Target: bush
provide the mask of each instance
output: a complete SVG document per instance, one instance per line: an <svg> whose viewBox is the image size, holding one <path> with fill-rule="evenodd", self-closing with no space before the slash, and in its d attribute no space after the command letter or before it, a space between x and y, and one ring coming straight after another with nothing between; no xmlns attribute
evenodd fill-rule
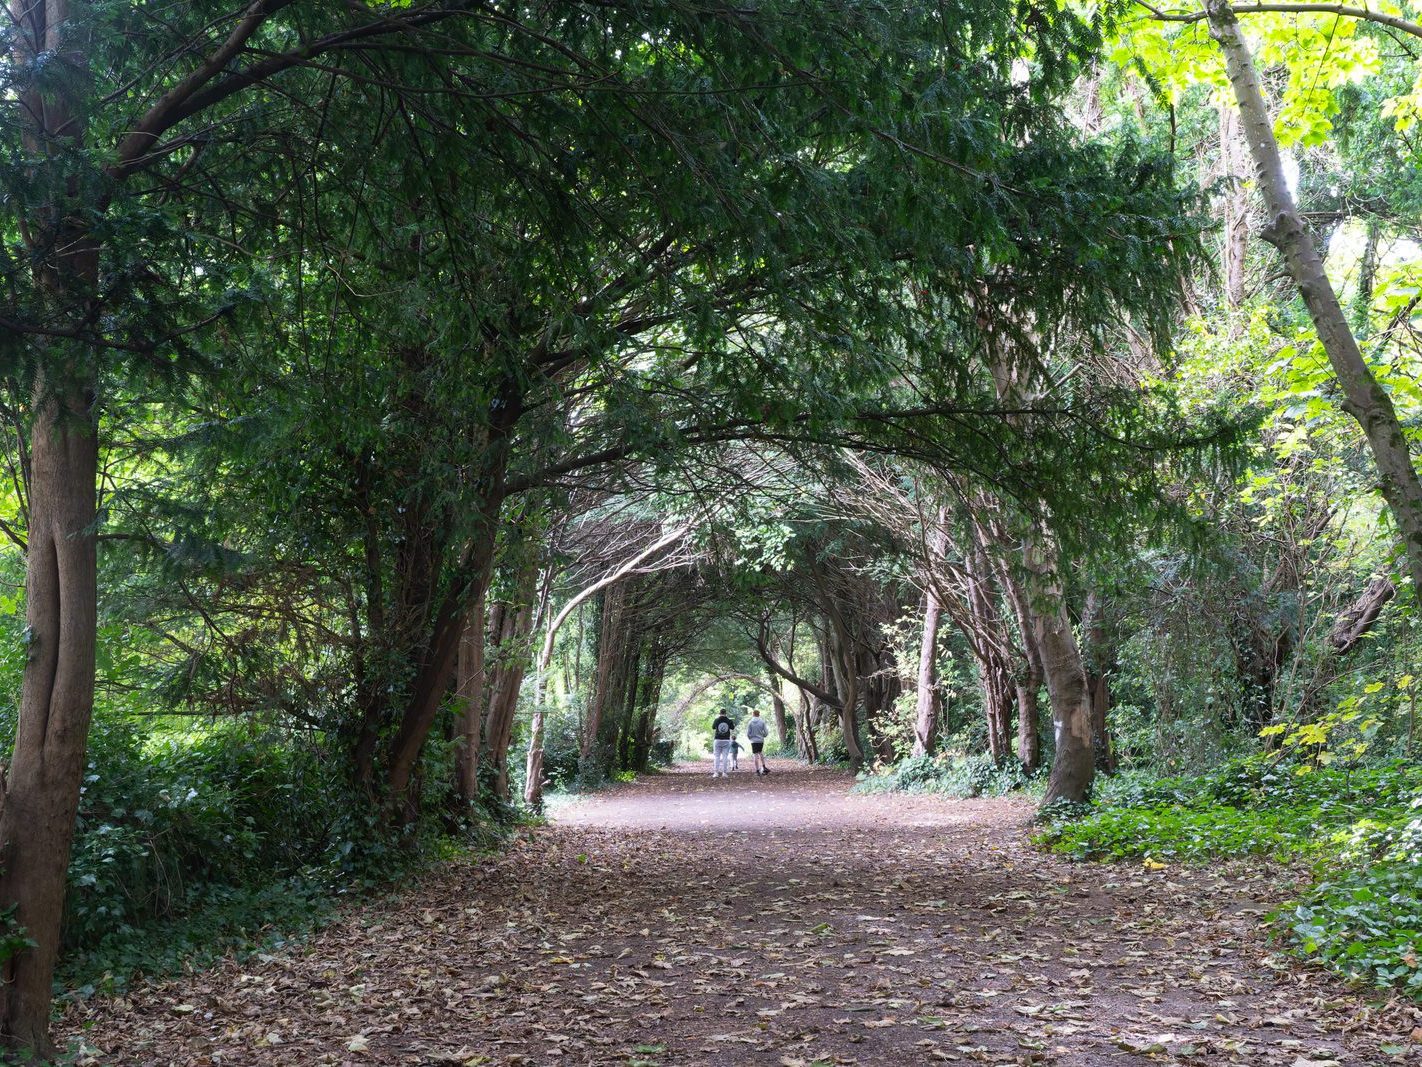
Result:
<svg viewBox="0 0 1422 1067"><path fill-rule="evenodd" d="M885 773L862 776L856 790L862 792L899 792L936 794L963 798L985 796L999 796L1031 786L1038 778L1027 773L1019 761L1010 759L999 765L986 755L964 756L942 753L932 756L924 755L905 759Z"/></svg>

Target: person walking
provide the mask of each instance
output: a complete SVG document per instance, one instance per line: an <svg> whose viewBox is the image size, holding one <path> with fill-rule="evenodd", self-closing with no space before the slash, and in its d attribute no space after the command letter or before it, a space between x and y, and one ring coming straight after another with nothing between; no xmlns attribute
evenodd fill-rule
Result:
<svg viewBox="0 0 1422 1067"><path fill-rule="evenodd" d="M733 772L738 771L739 767L738 760L741 746L738 738L733 734L730 747L731 757L731 769Z"/></svg>
<svg viewBox="0 0 1422 1067"><path fill-rule="evenodd" d="M713 777L728 777L731 751L731 740L735 730L735 724L723 708L712 723L713 741Z"/></svg>
<svg viewBox="0 0 1422 1067"><path fill-rule="evenodd" d="M768 735L768 725L757 708L753 710L752 717L747 727L747 735L752 750L755 773L759 775L771 773L763 755L764 745Z"/></svg>

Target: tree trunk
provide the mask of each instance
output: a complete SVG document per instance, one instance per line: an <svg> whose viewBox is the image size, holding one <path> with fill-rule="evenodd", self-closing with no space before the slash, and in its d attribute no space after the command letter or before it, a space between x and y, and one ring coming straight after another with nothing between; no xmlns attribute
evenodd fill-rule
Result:
<svg viewBox="0 0 1422 1067"><path fill-rule="evenodd" d="M931 585L926 594L917 683L917 694L915 724L915 738L912 754L916 756L931 755L936 745L940 707L936 669L937 643L942 607Z"/></svg>
<svg viewBox="0 0 1422 1067"><path fill-rule="evenodd" d="M832 637L829 662L836 679L835 689L842 696L838 710L843 741L850 767L857 772L863 766L863 754L857 735L858 720L857 713L861 687L854 647L843 619L835 618L830 621Z"/></svg>
<svg viewBox="0 0 1422 1067"><path fill-rule="evenodd" d="M26 562L27 647L14 747L8 768L0 768L0 908L13 910L13 922L33 944L6 960L0 970L0 1047L47 1057L53 1050L49 1035L53 973L58 953L69 863L94 700L97 613L96 498L98 467L96 372L92 353L77 343L60 342L37 348L27 490L29 505ZM83 317L99 277L99 248L89 231L88 205L78 204L70 154L84 146L86 118L66 95L88 78L84 58L65 41L70 6L63 0L36 3L13 0L8 5L10 61L16 71L49 70L46 75L25 77L10 97L36 183L56 176L47 166L56 158L64 182L54 181L50 199L21 221L37 286L59 308Z"/></svg>
<svg viewBox="0 0 1422 1067"><path fill-rule="evenodd" d="M501 626L497 636L498 644L494 651L495 662L489 673L489 695L485 729L486 761L493 769L495 780L495 794L506 803L511 799L510 782L507 757L520 694L529 661L528 637L531 631L534 612L533 604L525 597L519 605L501 605ZM531 593L531 589L519 588L519 594Z"/></svg>
<svg viewBox="0 0 1422 1067"><path fill-rule="evenodd" d="M456 679L457 721L458 731L456 739L456 783L459 797L467 804L479 800L478 768L481 738L481 726L484 716L485 665L484 656L486 614L484 600L481 595L471 608L460 643Z"/></svg>
<svg viewBox="0 0 1422 1067"><path fill-rule="evenodd" d="M645 772L649 767L656 720L669 652L663 642L654 637L649 640L649 647L644 657L644 665L638 683L636 713L633 735L631 739L631 756L628 768L639 773Z"/></svg>
<svg viewBox="0 0 1422 1067"><path fill-rule="evenodd" d="M601 780L610 772L616 757L616 737L627 696L631 638L629 582L623 581L608 587L601 593L602 609L597 638L597 661L580 750L580 775L587 780Z"/></svg>
<svg viewBox="0 0 1422 1067"><path fill-rule="evenodd" d="M85 388L53 388L43 376L37 384L31 445L30 522L28 533L26 587L28 643L16 737L7 780L0 783L0 907L15 907L14 921L35 944L4 963L0 999L0 1035L7 1046L49 1053L49 1021L54 967L57 958L69 860L93 705L97 611L96 518L97 439L92 397Z"/></svg>
<svg viewBox="0 0 1422 1067"><path fill-rule="evenodd" d="M1037 769L1041 761L1039 692L1044 682L1044 672L1041 653L1036 637L1035 613L1018 576L997 555L997 574L1015 618L1021 640L1021 656L1015 680L1017 715L1017 755L1024 768L1031 773Z"/></svg>
<svg viewBox="0 0 1422 1067"><path fill-rule="evenodd" d="M772 689L772 706L776 733L779 745L783 750L786 746L788 741L788 734L787 711L780 679L772 672L768 672L768 682Z"/></svg>
<svg viewBox="0 0 1422 1067"><path fill-rule="evenodd" d="M1036 661L1038 656L1032 654L1027 665L1019 674L1015 685L1017 712L1017 756L1026 771L1031 773L1036 771L1041 761L1041 744L1039 728L1040 715L1038 694L1043 681L1042 672ZM1034 636L1029 634L1026 640L1033 640Z"/></svg>
<svg viewBox="0 0 1422 1067"><path fill-rule="evenodd" d="M1222 175L1228 183L1223 193L1222 269L1226 302L1230 308L1240 307L1247 298L1247 275L1246 271L1249 228L1249 197L1245 182L1248 166L1248 148L1245 143L1237 110L1227 105L1219 107L1220 159Z"/></svg>
<svg viewBox="0 0 1422 1067"><path fill-rule="evenodd" d="M1108 714L1110 705L1109 679L1115 668L1115 656L1108 633L1105 616L1106 606L1100 594L1093 590L1088 596L1082 619L1082 629L1086 646L1083 657L1087 670L1087 681L1091 706L1093 744L1097 772L1114 773L1116 768L1114 751L1109 732Z"/></svg>
<svg viewBox="0 0 1422 1067"><path fill-rule="evenodd" d="M1207 0L1206 5L1211 31L1223 51L1227 71L1237 101L1270 220L1261 235L1284 255L1287 267L1304 300L1344 396L1341 407L1360 423L1378 469L1379 489L1388 504L1403 543L1413 583L1413 596L1422 598L1422 483L1415 468L1392 401L1365 361L1285 179L1281 158L1252 59L1231 6L1226 0Z"/></svg>
<svg viewBox="0 0 1422 1067"><path fill-rule="evenodd" d="M797 754L801 760L812 764L818 761L818 752L813 722L811 716L811 704L810 697L804 690L800 690L797 726L795 733L797 748Z"/></svg>
<svg viewBox="0 0 1422 1067"><path fill-rule="evenodd" d="M1044 804L1062 800L1082 803L1088 795L1096 772L1092 724L1092 708L1085 667L1064 602L1053 551L1044 544L1049 535L1039 525L1024 549L1024 565L1032 583L1027 593L1034 606L1034 633L1040 653L1052 706L1056 749Z"/></svg>
<svg viewBox="0 0 1422 1067"><path fill-rule="evenodd" d="M1009 669L997 656L991 656L980 663L981 678L987 733L988 752L994 763L1001 765L1007 759L1011 751L1010 732L1010 710L1014 702L1015 690Z"/></svg>

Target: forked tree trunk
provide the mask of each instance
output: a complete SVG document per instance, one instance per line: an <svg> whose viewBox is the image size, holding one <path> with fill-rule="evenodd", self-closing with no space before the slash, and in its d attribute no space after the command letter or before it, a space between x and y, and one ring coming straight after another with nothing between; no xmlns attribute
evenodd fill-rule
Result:
<svg viewBox="0 0 1422 1067"><path fill-rule="evenodd" d="M1376 463L1380 491L1389 506L1407 558L1415 597L1422 597L1422 486L1391 399L1367 365L1286 181L1282 161L1252 59L1231 5L1223 0L1205 0L1210 30L1221 47L1270 219L1261 235L1283 253L1289 272L1302 296L1343 394L1342 408L1361 426Z"/></svg>
<svg viewBox="0 0 1422 1067"><path fill-rule="evenodd" d="M1039 693L1045 678L1040 649L1037 644L1034 612L1017 574L995 554L996 572L1013 612L1021 639L1021 659L1015 679L1017 714L1017 755L1024 768L1030 772L1035 771L1041 763L1041 747Z"/></svg>
<svg viewBox="0 0 1422 1067"><path fill-rule="evenodd" d="M804 690L800 690L798 715L796 732L797 754L800 759L808 763L818 762L818 751L812 714L810 697Z"/></svg>
<svg viewBox="0 0 1422 1067"><path fill-rule="evenodd" d="M998 656L991 656L980 662L981 680L987 730L988 752L994 763L1001 765L1011 753L1011 739L1010 723L1015 691L1008 666Z"/></svg>
<svg viewBox="0 0 1422 1067"><path fill-rule="evenodd" d="M0 908L8 909L33 946L16 952L0 969L0 1047L46 1056L52 1051L49 1029L53 974L58 953L69 860L84 769L88 730L93 708L97 614L96 501L98 462L95 372L89 351L62 342L39 348L30 433L29 508L26 556L27 647L15 742L9 766L0 773ZM47 75L28 75L9 93L26 152L44 181L46 163L83 147L85 119L66 94L87 77L83 56L65 40L70 14L65 0L13 0L7 5L10 57L14 70L38 70L47 55ZM51 199L22 220L38 286L57 307L86 311L81 303L99 280L99 248L86 228L90 215L59 186L50 190Z"/></svg>
<svg viewBox="0 0 1422 1067"><path fill-rule="evenodd" d="M31 446L30 517L27 552L26 594L29 637L15 745L0 799L0 907L15 907L14 919L34 944L5 962L0 990L0 1033L6 1046L47 1053L53 976L58 950L68 868L94 696L97 577L95 544L97 444L92 398L84 388L50 389L43 377L37 384Z"/></svg>
<svg viewBox="0 0 1422 1067"><path fill-rule="evenodd" d="M484 656L486 614L483 596L479 596L471 608L459 649L456 683L457 718L456 757L456 782L459 797L466 803L473 803L479 799L478 769L484 709L485 673Z"/></svg>
<svg viewBox="0 0 1422 1067"><path fill-rule="evenodd" d="M1038 607L1034 608L1035 635L1042 659L1052 706L1056 751L1043 804L1061 801L1084 802L1094 779L1095 763L1090 696L1085 668L1063 600L1054 558L1041 544L1028 543L1024 555L1027 571L1033 582L1028 594ZM1037 538L1046 538L1046 533L1038 528Z"/></svg>

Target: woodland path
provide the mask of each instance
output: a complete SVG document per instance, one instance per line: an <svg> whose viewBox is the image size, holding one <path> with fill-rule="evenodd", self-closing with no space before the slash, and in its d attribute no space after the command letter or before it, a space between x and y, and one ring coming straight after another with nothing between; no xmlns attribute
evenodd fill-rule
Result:
<svg viewBox="0 0 1422 1067"><path fill-rule="evenodd" d="M154 1065L455 1064L1033 1064L1282 1064L1294 1067L1422 1062L1418 1011L1346 989L1323 973L1276 956L1260 932L1259 915L1288 891L1286 873L1254 866L1146 871L1137 866L1072 865L1037 852L1028 842L1030 806L1019 801L855 796L847 776L824 770L785 770L760 780L744 770L729 780L712 780L702 764L639 781L579 802L498 858L456 862L385 903L357 908L299 949L244 961L71 1011L63 1029L71 1037L83 1026L94 1064Z"/></svg>

